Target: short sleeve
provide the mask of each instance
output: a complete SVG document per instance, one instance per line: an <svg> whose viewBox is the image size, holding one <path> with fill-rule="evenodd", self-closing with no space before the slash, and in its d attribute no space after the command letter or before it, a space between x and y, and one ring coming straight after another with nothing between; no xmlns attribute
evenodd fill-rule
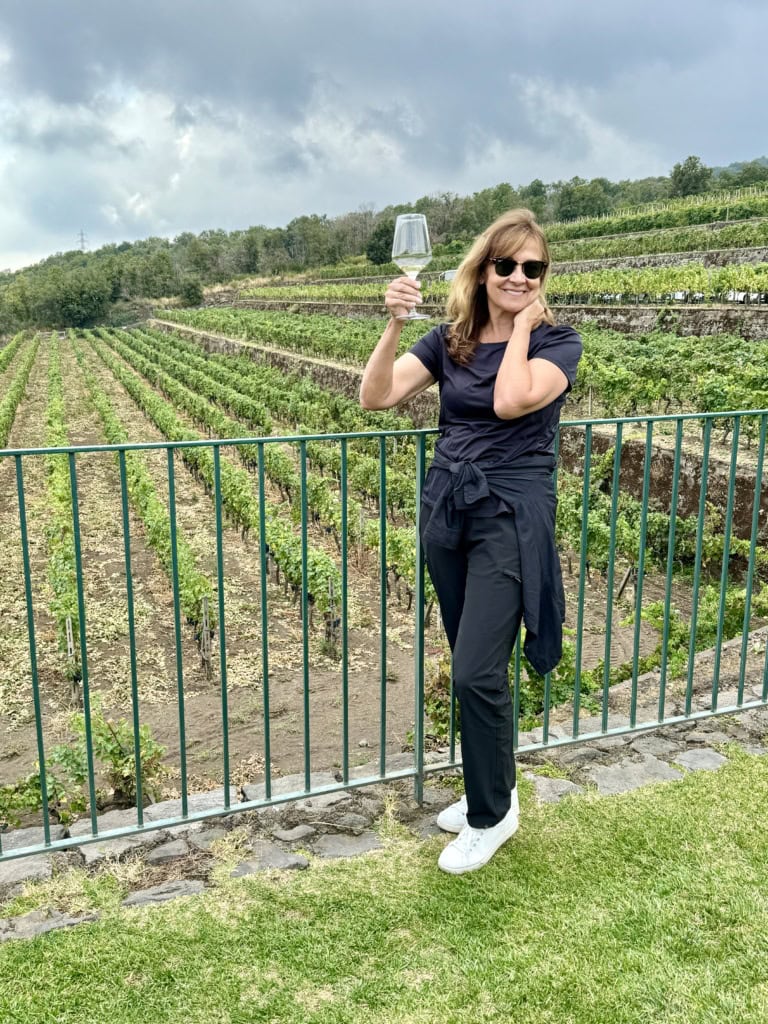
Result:
<svg viewBox="0 0 768 1024"><path fill-rule="evenodd" d="M422 363L436 381L440 381L442 377L443 365L443 355L445 348L446 325L439 325L426 334L409 349L410 354L415 355Z"/></svg>
<svg viewBox="0 0 768 1024"><path fill-rule="evenodd" d="M569 382L569 391L573 386L576 380L578 365L583 349L581 337L573 328L567 325L543 325L532 336L528 358L542 358L552 362L562 370Z"/></svg>

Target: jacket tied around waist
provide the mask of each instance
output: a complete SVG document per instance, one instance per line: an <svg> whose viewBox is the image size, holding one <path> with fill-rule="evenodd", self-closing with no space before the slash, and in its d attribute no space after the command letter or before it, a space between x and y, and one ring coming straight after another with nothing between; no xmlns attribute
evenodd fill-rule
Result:
<svg viewBox="0 0 768 1024"><path fill-rule="evenodd" d="M524 653L533 668L542 675L557 666L562 654L562 627L565 616L565 602L560 562L555 543L555 518L557 502L553 476L555 465L554 456L545 454L519 457L508 463L477 461L453 462L436 452L429 470L422 499L419 526L422 541L452 549L460 547L465 517L485 498L496 497L513 512L520 550L523 617L525 629Z"/></svg>

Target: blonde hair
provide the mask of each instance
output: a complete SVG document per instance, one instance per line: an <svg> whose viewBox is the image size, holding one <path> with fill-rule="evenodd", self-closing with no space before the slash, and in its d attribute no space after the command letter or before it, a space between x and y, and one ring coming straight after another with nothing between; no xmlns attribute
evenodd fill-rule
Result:
<svg viewBox="0 0 768 1024"><path fill-rule="evenodd" d="M461 263L451 285L446 307L450 324L448 334L448 353L455 362L466 365L471 361L478 343L480 330L489 321L489 311L485 286L479 279L489 257L511 255L530 242L535 242L541 250L542 259L549 264L550 255L546 239L531 210L522 208L508 211L502 215L480 234ZM554 325L554 318L543 296L544 286L549 273L549 265L540 279L542 288L539 298L545 310L545 321Z"/></svg>

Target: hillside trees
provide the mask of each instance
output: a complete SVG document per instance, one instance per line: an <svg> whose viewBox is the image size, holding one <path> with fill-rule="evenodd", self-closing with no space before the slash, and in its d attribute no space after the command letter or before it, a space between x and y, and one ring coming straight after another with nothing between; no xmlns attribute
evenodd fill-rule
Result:
<svg viewBox="0 0 768 1024"><path fill-rule="evenodd" d="M256 274L260 268L261 253L265 229L258 227L251 227L246 230L234 232L232 236L232 251L234 264L236 268L236 273L247 274Z"/></svg>
<svg viewBox="0 0 768 1024"><path fill-rule="evenodd" d="M583 178L575 177L567 182L559 182L556 187L556 194L554 206L555 217L559 220L571 220L578 217L597 216L609 212L613 206L613 199L617 192L618 187L605 178L595 178L588 182Z"/></svg>
<svg viewBox="0 0 768 1024"><path fill-rule="evenodd" d="M541 179L535 178L526 186L521 187L520 192L520 196L522 205L530 209L535 214L538 219L544 219L546 214L547 192L547 188Z"/></svg>
<svg viewBox="0 0 768 1024"><path fill-rule="evenodd" d="M54 327L75 326L86 326L96 323L105 316L113 296L113 282L102 268L77 268L69 272L55 266L42 273L18 276L2 294L0 306L0 327L6 330L37 325Z"/></svg>
<svg viewBox="0 0 768 1024"><path fill-rule="evenodd" d="M391 258L394 229L394 218L390 217L379 220L372 232L365 250L368 260L372 263L379 265L388 263Z"/></svg>
<svg viewBox="0 0 768 1024"><path fill-rule="evenodd" d="M675 164L670 176L670 197L693 195L705 192L709 188L713 173L711 168L704 165L699 156L689 156L681 163Z"/></svg>
<svg viewBox="0 0 768 1024"><path fill-rule="evenodd" d="M718 173L715 182L718 188L741 187L758 184L768 181L768 158L763 157L758 159L734 165Z"/></svg>
<svg viewBox="0 0 768 1024"><path fill-rule="evenodd" d="M395 216L413 210L426 214L435 253L460 256L472 238L503 212L518 205L530 207L542 222L595 218L570 226L561 223L549 229L550 241L619 232L679 227L714 219L737 220L764 216L764 207L755 201L729 202L717 211L672 209L656 216L649 210L628 215L625 208L677 196L697 195L713 189L768 181L766 157L714 171L694 155L674 167L670 176L613 182L601 177L588 181L579 177L547 184L538 178L517 187L505 181L463 197L447 191L424 195L408 203L388 206L376 213L371 203L337 217L313 214L298 216L284 227L253 226L230 232L221 229L181 233L173 239L155 237L106 245L91 253L76 250L52 255L36 265L14 273L0 273L0 332L9 334L20 327L84 326L96 321L108 305L120 300L155 299L180 295L191 279L203 285L230 281L241 275L266 276L307 271L340 263L353 267L365 254L375 265L389 263ZM600 219L605 213L613 216L615 224ZM104 283L109 296L104 307Z"/></svg>

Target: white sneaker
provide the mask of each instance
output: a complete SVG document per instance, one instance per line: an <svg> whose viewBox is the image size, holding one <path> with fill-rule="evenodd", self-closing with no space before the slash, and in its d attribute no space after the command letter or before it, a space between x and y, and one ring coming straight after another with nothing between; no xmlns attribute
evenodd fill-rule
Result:
<svg viewBox="0 0 768 1024"><path fill-rule="evenodd" d="M478 829L466 824L457 837L444 848L438 860L438 867L447 873L459 874L479 869L489 861L500 847L518 830L519 816L510 809L506 816L494 826L483 829Z"/></svg>
<svg viewBox="0 0 768 1024"><path fill-rule="evenodd" d="M467 824L467 797L462 795L461 799L442 810L435 821L438 827L445 831L458 834ZM516 785L511 791L511 801L510 810L519 817L519 801Z"/></svg>

